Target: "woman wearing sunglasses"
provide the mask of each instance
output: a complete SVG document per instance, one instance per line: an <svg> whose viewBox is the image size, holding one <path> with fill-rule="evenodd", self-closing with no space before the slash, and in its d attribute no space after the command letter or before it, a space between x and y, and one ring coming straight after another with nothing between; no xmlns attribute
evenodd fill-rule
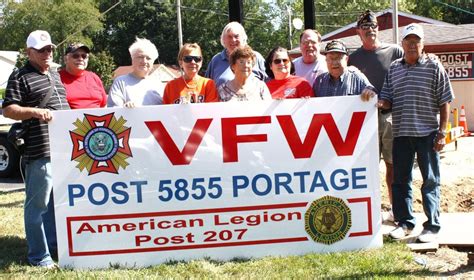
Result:
<svg viewBox="0 0 474 280"><path fill-rule="evenodd" d="M248 101L271 100L271 95L265 83L257 78L252 73L252 69L255 65L256 61L256 57L251 47L247 45L243 47L238 47L230 54L229 61L231 70L234 74L234 78L222 84L218 89L219 96L221 101Z"/></svg>
<svg viewBox="0 0 474 280"><path fill-rule="evenodd" d="M178 54L178 61L181 71L182 76L167 83L164 91L163 104L182 104L193 103L214 102L218 102L216 86L213 80L200 76L199 72L202 66L202 52L200 46L195 43L187 43L183 45Z"/></svg>
<svg viewBox="0 0 474 280"><path fill-rule="evenodd" d="M280 47L276 47L269 53L266 59L266 71L271 80L266 83L269 89L273 99L298 98L314 96L311 85L303 77L294 76L294 72L295 72L293 63L290 59L289 54L287 49Z"/></svg>
<svg viewBox="0 0 474 280"><path fill-rule="evenodd" d="M66 52L64 59L65 67L59 71L62 82L66 90L66 97L71 109L92 108L98 108L105 107L107 100L107 95L104 89L101 79L94 73L86 70L88 65L90 49L86 45L79 43L72 43L66 48Z"/></svg>

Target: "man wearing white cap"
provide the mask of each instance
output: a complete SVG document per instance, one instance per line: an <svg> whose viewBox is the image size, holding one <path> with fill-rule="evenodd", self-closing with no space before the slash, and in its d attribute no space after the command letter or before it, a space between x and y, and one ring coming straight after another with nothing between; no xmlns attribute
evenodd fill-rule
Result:
<svg viewBox="0 0 474 280"><path fill-rule="evenodd" d="M65 97L65 91L57 72L51 71L53 52L55 47L48 32L40 30L31 32L27 39L27 51L28 61L24 67L14 70L9 78L3 104L3 116L17 120L21 120L24 128L27 132L25 138L25 151L23 158L26 162L25 193L24 214L25 230L28 247L28 260L31 265L51 269L57 267L50 254L56 253L56 237L54 217L54 205L53 201L48 126L47 122L52 119L51 110L57 110L70 109Z"/></svg>
<svg viewBox="0 0 474 280"><path fill-rule="evenodd" d="M450 103L454 98L452 87L448 76L439 60L434 56L423 53L424 43L424 33L420 24L410 24L404 28L402 39L402 45L404 52L404 57L393 62L388 70L378 104L378 108L387 109L392 108L393 153L394 180L392 185L393 207L393 213L398 227L389 234L393 239L400 239L410 234L416 223L412 210L412 171L414 163L415 154L423 179L421 188L423 207L428 220L423 224L424 229L418 238L419 242L435 242L440 228L439 214L440 186L439 153L444 147ZM438 112L440 114L439 122L437 116Z"/></svg>

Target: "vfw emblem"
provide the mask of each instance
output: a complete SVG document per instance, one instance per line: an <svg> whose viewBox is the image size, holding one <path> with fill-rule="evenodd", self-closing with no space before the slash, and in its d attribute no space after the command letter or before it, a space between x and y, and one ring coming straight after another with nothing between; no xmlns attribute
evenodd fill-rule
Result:
<svg viewBox="0 0 474 280"><path fill-rule="evenodd" d="M79 163L76 166L80 171L87 170L88 175L104 172L117 174L120 167L124 169L128 166L127 159L132 156L131 150L129 144L131 128L125 126L126 121L122 116L117 120L113 113L101 116L97 116L85 114L83 120L78 119L73 123L76 129L69 131L73 145L71 159Z"/></svg>

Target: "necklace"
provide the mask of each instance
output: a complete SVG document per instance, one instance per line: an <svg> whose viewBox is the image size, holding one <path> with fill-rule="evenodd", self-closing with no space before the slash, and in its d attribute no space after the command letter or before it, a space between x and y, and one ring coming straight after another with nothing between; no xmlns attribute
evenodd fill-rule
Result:
<svg viewBox="0 0 474 280"><path fill-rule="evenodd" d="M186 81L185 76L184 78L184 73L182 76L183 82L184 80L185 86L189 89L193 89L197 88L197 84L195 82L193 85L189 85ZM196 80L197 78L197 76L191 80L192 81Z"/></svg>

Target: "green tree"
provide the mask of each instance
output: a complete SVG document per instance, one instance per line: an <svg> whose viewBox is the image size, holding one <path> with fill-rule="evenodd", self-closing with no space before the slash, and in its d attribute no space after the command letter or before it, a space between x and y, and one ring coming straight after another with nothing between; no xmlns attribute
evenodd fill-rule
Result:
<svg viewBox="0 0 474 280"><path fill-rule="evenodd" d="M108 51L101 51L99 52L90 54L89 64L88 65L88 69L98 74L101 79L107 92L110 87L112 83L113 73L116 67L113 58Z"/></svg>
<svg viewBox="0 0 474 280"><path fill-rule="evenodd" d="M0 49L11 50L16 50L25 47L25 42L27 37L30 32L36 29L46 30L50 33L54 43L58 45L59 49L56 59L60 58L64 52L65 43L76 41L80 41L91 46L90 34L97 32L102 28L99 11L94 0L84 0L80 1L68 0L25 0L19 3L11 1L7 1L4 10L3 20L0 26Z"/></svg>
<svg viewBox="0 0 474 280"><path fill-rule="evenodd" d="M178 45L176 23L176 13L174 9L174 5L169 1L164 0L158 1L144 1L124 0L104 15L104 30L94 35L94 44L101 50L108 50L112 55L117 65L130 65L131 61L128 49L130 45L134 42L136 37L144 38L148 39L155 44L159 52L159 61L167 63L173 63L178 49ZM104 11L112 6L117 1L113 0L102 0L99 5L100 10Z"/></svg>
<svg viewBox="0 0 474 280"><path fill-rule="evenodd" d="M188 0L182 2L183 42L197 42L202 48L204 57L207 62L217 53L222 52L223 48L220 42L220 38L222 30L229 21L228 14L228 1ZM275 29L272 20L279 15L275 14L269 1L255 0L248 0L244 2L243 12L244 16L243 25L249 38L248 42L251 47L265 56L273 46L283 44L284 47L284 34ZM207 66L203 64L203 69Z"/></svg>
<svg viewBox="0 0 474 280"><path fill-rule="evenodd" d="M463 24L474 23L474 8L472 0L460 0L442 1L438 0L430 1L419 1L411 0L415 7L410 11L413 13L419 15L454 24Z"/></svg>
<svg viewBox="0 0 474 280"><path fill-rule="evenodd" d="M176 1L167 0L145 1L138 1L124 0L104 16L105 29L94 37L95 46L103 50L109 50L118 65L130 65L130 57L127 47L134 42L136 36L150 39L157 47L160 54L159 61L166 64L177 64L176 58L179 50L178 42L177 13ZM205 69L212 56L221 51L220 36L223 28L228 22L228 1L192 0L181 0L181 7L182 29L183 42L196 42L201 46L205 61L203 67ZM276 42L275 38L279 36L277 31L272 25L273 12L268 1L258 0L249 0L244 2L244 26L248 34L250 46L265 55ZM99 9L104 10L112 6L114 1L110 0L101 0Z"/></svg>
<svg viewBox="0 0 474 280"><path fill-rule="evenodd" d="M325 34L335 30L353 22L357 21L358 16L367 9L377 12L387 9L392 8L392 0L382 0L378 1L368 0L347 0L343 1L337 0L329 0L325 1L315 1L315 14L316 28L321 34ZM277 0L277 6L283 10L285 5L289 4L291 6L293 13L293 17L304 18L304 11L303 0ZM399 10L405 11L409 11L415 6L412 0L401 0L398 4ZM282 12L285 18L286 22L288 22L287 16L288 15Z"/></svg>

